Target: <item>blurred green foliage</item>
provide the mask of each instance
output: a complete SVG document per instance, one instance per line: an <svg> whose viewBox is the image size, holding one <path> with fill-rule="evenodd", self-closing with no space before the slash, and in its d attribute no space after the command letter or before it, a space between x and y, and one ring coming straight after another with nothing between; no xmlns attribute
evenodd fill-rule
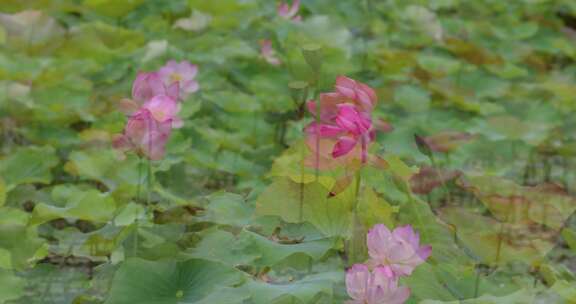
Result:
<svg viewBox="0 0 576 304"><path fill-rule="evenodd" d="M352 186L332 196L342 171L323 172L317 180L313 170L301 170L303 127L308 120L288 83L307 83L309 99L331 89L336 75L345 74L375 87L380 101L374 115L394 126L392 133L380 133L371 152L387 160L388 169L367 168L361 172L364 186L359 202L363 230L376 223L413 225L420 232L423 243L432 245L433 257L403 282L412 289L411 303L573 303L575 299L576 243L575 196L576 115L576 2L572 0L364 0L352 1L302 0L302 23L278 18L275 1L261 0L2 0L0 10L0 303L342 303L344 299L345 242L355 230L351 209L355 198ZM200 90L183 103L184 128L174 131L165 158L153 165L153 184L147 188L148 172L135 156L120 160L109 144L113 134L121 132L126 119L118 109L118 100L128 96L137 71L154 71L170 59L187 60L199 66ZM434 165L439 170L460 170L461 178L443 183L428 195L410 193L411 177L424 165ZM447 152L434 153L434 163L416 147L413 134L436 137ZM261 57L258 43L269 38L282 65L272 66ZM471 138L453 142L446 134L471 133ZM320 55L305 52L319 49Z"/></svg>

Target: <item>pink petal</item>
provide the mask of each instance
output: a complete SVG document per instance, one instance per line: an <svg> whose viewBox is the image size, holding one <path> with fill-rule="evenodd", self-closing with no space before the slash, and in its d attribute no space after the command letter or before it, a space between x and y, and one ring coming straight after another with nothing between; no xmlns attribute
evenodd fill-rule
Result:
<svg viewBox="0 0 576 304"><path fill-rule="evenodd" d="M187 94L193 93L199 90L199 85L197 81L193 80L189 80L181 84L181 88L184 93Z"/></svg>
<svg viewBox="0 0 576 304"><path fill-rule="evenodd" d="M293 0L292 5L289 12L288 13L289 16L292 17L296 16L297 12L298 13L300 6L300 0Z"/></svg>
<svg viewBox="0 0 576 304"><path fill-rule="evenodd" d="M140 104L142 104L154 96L165 93L165 88L159 74L154 72L150 73L143 72L139 72L133 84L132 91L132 96L133 100Z"/></svg>
<svg viewBox="0 0 576 304"><path fill-rule="evenodd" d="M420 247L417 252L418 256L423 260L427 260L430 256L432 252L432 246L428 245L427 245Z"/></svg>
<svg viewBox="0 0 576 304"><path fill-rule="evenodd" d="M376 283L381 284L379 285L386 283L390 280L395 278L395 275L390 266L386 265L382 266L380 266L376 267L373 271L376 281Z"/></svg>
<svg viewBox="0 0 576 304"><path fill-rule="evenodd" d="M314 116L316 116L316 101L314 100L310 100L306 102L306 105L309 112L311 114Z"/></svg>
<svg viewBox="0 0 576 304"><path fill-rule="evenodd" d="M409 288L404 286L400 286L395 291L389 301L390 304L402 304L406 302L410 296L411 292Z"/></svg>
<svg viewBox="0 0 576 304"><path fill-rule="evenodd" d="M360 91L367 95L371 103L371 105L374 105L375 104L377 100L377 96L374 90L369 86L363 83L357 83L358 86Z"/></svg>
<svg viewBox="0 0 576 304"><path fill-rule="evenodd" d="M172 128L179 128L183 127L183 122L180 118L176 117L172 120Z"/></svg>
<svg viewBox="0 0 576 304"><path fill-rule="evenodd" d="M403 225L405 226L396 227L393 232L394 237L398 239L401 239L405 241L415 248L418 248L420 239L419 234L415 232L411 225Z"/></svg>
<svg viewBox="0 0 576 304"><path fill-rule="evenodd" d="M369 95L365 92L361 90L357 90L356 92L358 100L364 109L368 111L371 111L373 106L373 103Z"/></svg>
<svg viewBox="0 0 576 304"><path fill-rule="evenodd" d="M341 137L335 145L332 152L332 157L336 158L340 157L348 153L353 149L356 144L356 140L352 138L348 137Z"/></svg>
<svg viewBox="0 0 576 304"><path fill-rule="evenodd" d="M143 142L143 149L146 155L152 160L159 160L163 158L165 151L165 145L168 139L168 135L163 133L157 132L151 132L149 138Z"/></svg>
<svg viewBox="0 0 576 304"><path fill-rule="evenodd" d="M385 225L381 224L377 224L371 229L369 231L367 235L367 242L368 252L371 258L378 260L382 258L387 252L386 246L389 246L389 241L393 235L390 231Z"/></svg>
<svg viewBox="0 0 576 304"><path fill-rule="evenodd" d="M166 91L166 95L174 99L175 100L179 100L180 98L180 91L179 86L180 86L178 82L175 82L173 83L167 87Z"/></svg>
<svg viewBox="0 0 576 304"><path fill-rule="evenodd" d="M342 128L352 133L357 136L361 134L363 130L359 129L360 125L361 119L355 106L351 104L338 104L338 114L336 118L336 123Z"/></svg>
<svg viewBox="0 0 576 304"><path fill-rule="evenodd" d="M352 298L356 300L361 300L365 298L366 294L368 281L371 275L369 270L367 266L362 264L355 264L347 271L346 276L346 287L348 295Z"/></svg>
<svg viewBox="0 0 576 304"><path fill-rule="evenodd" d="M323 124L318 124L315 122L313 122L309 124L310 125L306 128L306 132L309 134L313 134L318 135L321 137L334 137L340 135L344 131L340 127L331 125Z"/></svg>
<svg viewBox="0 0 576 304"><path fill-rule="evenodd" d="M336 80L336 84L335 87L337 91L338 92L343 95L349 98L354 99L356 95L354 90L356 83L354 80L345 76L338 76Z"/></svg>
<svg viewBox="0 0 576 304"><path fill-rule="evenodd" d="M281 3L280 3L277 9L277 11L278 15L283 16L281 17L287 16L289 9L289 5L283 2Z"/></svg>
<svg viewBox="0 0 576 304"><path fill-rule="evenodd" d="M198 71L198 69L197 65L194 65L187 61L182 61L178 66L176 69L176 72L182 75L185 79L189 80L193 79L196 75Z"/></svg>
<svg viewBox="0 0 576 304"><path fill-rule="evenodd" d="M152 116L156 121L161 122L173 119L176 115L179 109L178 105L176 101L170 97L165 95L156 96L149 101L144 104L143 108L149 110Z"/></svg>

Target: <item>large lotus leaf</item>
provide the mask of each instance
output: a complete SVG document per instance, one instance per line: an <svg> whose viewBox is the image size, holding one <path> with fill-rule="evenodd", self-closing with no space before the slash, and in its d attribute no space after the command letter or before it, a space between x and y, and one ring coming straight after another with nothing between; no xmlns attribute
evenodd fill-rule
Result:
<svg viewBox="0 0 576 304"><path fill-rule="evenodd" d="M270 283L255 281L250 281L246 284L246 288L251 292L253 303L258 304L300 303L314 303L313 299L317 301L320 297L325 296L331 297L333 292L333 285L340 282L344 278L344 274L340 272L327 272L321 274L311 275L292 282L286 282Z"/></svg>
<svg viewBox="0 0 576 304"><path fill-rule="evenodd" d="M576 298L576 286L575 282L570 282L563 280L558 280L551 286L551 290L558 294L561 298L567 301L567 303L573 303L573 302Z"/></svg>
<svg viewBox="0 0 576 304"><path fill-rule="evenodd" d="M125 55L144 45L144 36L142 33L123 28L117 27L101 22L87 23L71 30L71 35L58 50L58 55L65 57L82 59L83 58L90 58L100 63L104 63L112 61L117 56Z"/></svg>
<svg viewBox="0 0 576 304"><path fill-rule="evenodd" d="M147 178L147 173L145 161L140 164L136 157L129 157L125 160L119 161L117 156L111 149L101 150L75 151L69 154L68 161L65 166L65 170L72 175L77 176L83 179L94 180L101 182L114 192L114 196L119 200L125 200L131 198L136 192L138 183L139 165L141 172L141 191L144 191Z"/></svg>
<svg viewBox="0 0 576 304"><path fill-rule="evenodd" d="M473 299L450 301L425 300L418 303L425 304L515 304L534 303L535 297L534 293L530 291L524 290L519 290L519 291L512 293L508 295L504 296L483 295L480 297Z"/></svg>
<svg viewBox="0 0 576 304"><path fill-rule="evenodd" d="M52 73L44 73L38 77L38 81L42 82L46 79L57 78L61 81L57 83L46 82L43 86L39 86L31 93L35 103L33 110L33 115L29 119L38 122L46 122L46 124L67 124L75 122L79 120L90 121L94 120L94 116L90 112L90 92L92 88L92 83L86 79L75 75L69 75L70 71L63 70L53 70ZM46 140L38 136L40 140ZM49 143L54 144L55 140Z"/></svg>
<svg viewBox="0 0 576 304"><path fill-rule="evenodd" d="M217 91L205 95L206 100L213 102L224 109L230 112L255 112L260 110L261 106L257 99L250 95L232 91Z"/></svg>
<svg viewBox="0 0 576 304"><path fill-rule="evenodd" d="M317 260L323 257L332 247L335 240L327 238L314 240L304 240L300 242L296 241L287 243L282 243L264 237L255 233L245 230L239 235L240 239L249 244L249 252L259 256L257 263L263 265L274 265L295 254L303 254L314 260Z"/></svg>
<svg viewBox="0 0 576 304"><path fill-rule="evenodd" d="M5 268L20 270L28 266L35 261L44 257L47 253L45 249L45 240L38 237L37 228L28 226L29 215L22 211L17 209L8 208L4 207L0 213L0 264Z"/></svg>
<svg viewBox="0 0 576 304"><path fill-rule="evenodd" d="M328 16L317 15L306 19L305 21L298 25L300 31L298 34L300 45L303 45L307 42L312 42L326 47L339 48L343 50L348 54L350 47L349 41L351 40L352 36L349 30L345 27L338 24Z"/></svg>
<svg viewBox="0 0 576 304"><path fill-rule="evenodd" d="M5 33L8 38L9 46L13 48L30 52L32 49L44 52L48 50L52 49L60 43L65 33L64 28L53 18L42 11L38 10L27 10L14 14L0 14L0 26L4 29Z"/></svg>
<svg viewBox="0 0 576 304"><path fill-rule="evenodd" d="M276 181L265 190L257 200L256 211L257 215L273 215L280 216L284 221L292 223L301 222L302 220L310 222L318 229L327 236L348 236L351 223L351 215L353 200L350 195L351 190L332 197L329 196L330 190L316 182L305 184L296 183L284 178ZM282 193L282 197L278 199L278 193Z"/></svg>
<svg viewBox="0 0 576 304"><path fill-rule="evenodd" d="M532 145L536 145L544 141L549 134L551 126L551 124L539 122L525 121L511 115L497 115L484 120L477 120L477 125L470 129L473 132L482 134L492 141L509 140L520 140Z"/></svg>
<svg viewBox="0 0 576 304"><path fill-rule="evenodd" d="M206 206L203 218L201 219L223 225L239 226L241 227L249 224L253 213L252 208L241 195L229 193L214 193L209 198L209 204Z"/></svg>
<svg viewBox="0 0 576 304"><path fill-rule="evenodd" d="M103 15L112 17L116 18L124 16L133 10L145 1L143 0L131 0L118 2L113 0L84 0L83 3L85 7Z"/></svg>
<svg viewBox="0 0 576 304"><path fill-rule="evenodd" d="M11 271L5 270L0 268L0 303L5 303L5 301L12 300L19 298L23 293L25 284L23 279L14 275Z"/></svg>
<svg viewBox="0 0 576 304"><path fill-rule="evenodd" d="M188 0L190 8L191 7L211 15L212 19L211 25L217 28L224 29L230 29L245 26L246 23L250 22L252 18L258 16L258 11L254 9L258 8L256 1L241 1L241 2L230 0L223 0L217 3L208 1L196 0Z"/></svg>
<svg viewBox="0 0 576 304"><path fill-rule="evenodd" d="M404 85L399 87L395 90L394 101L398 104L404 109L409 112L420 112L425 111L429 108L430 104L430 94L425 90L417 86L409 85Z"/></svg>
<svg viewBox="0 0 576 304"><path fill-rule="evenodd" d="M102 278L96 278L91 282L87 273L83 271L78 267L63 267L56 265L45 263L37 264L34 268L18 273L25 279L24 294L16 301L7 303L23 303L32 304L55 303L74 303L79 296L84 293L88 293L91 286L99 285L97 290L102 290ZM75 263L82 263L87 260L72 258ZM96 292L96 289L91 290Z"/></svg>
<svg viewBox="0 0 576 304"><path fill-rule="evenodd" d="M537 230L536 227L519 224L501 223L491 218L475 214L462 208L453 207L443 209L441 213L441 218L445 221L453 226L458 236L466 246L486 264L503 263L514 261L523 261L528 264L539 263L544 257L554 246L553 240L555 233L544 230Z"/></svg>
<svg viewBox="0 0 576 304"><path fill-rule="evenodd" d="M35 206L30 223L34 225L40 224L51 220L59 218L78 219L95 222L105 222L111 219L116 209L116 204L113 198L108 194L102 193L95 189L84 189L74 186L56 186L52 191L52 199L55 203L40 203Z"/></svg>
<svg viewBox="0 0 576 304"><path fill-rule="evenodd" d="M422 244L427 244L432 246L432 257L437 260L443 262L453 262L458 261L464 263L470 263L473 255L466 253L466 249L460 248L454 240L454 235L449 222L441 219L434 213L428 204L416 198L411 198L401 206L399 213L399 224L409 224L413 226L416 231L420 234Z"/></svg>
<svg viewBox="0 0 576 304"><path fill-rule="evenodd" d="M216 229L211 229L205 231L200 234L202 238L198 244L188 250L186 253L195 258L200 258L223 263L231 266L242 265L247 265L258 258L260 254L259 252L249 251L248 248L254 242L248 237L239 237L232 234L232 233Z"/></svg>
<svg viewBox="0 0 576 304"><path fill-rule="evenodd" d="M392 206L384 199L378 196L378 195L371 187L365 187L357 206L360 219L365 226L370 227L376 224L385 224L390 227L394 225L394 216L397 211L397 207Z"/></svg>
<svg viewBox="0 0 576 304"><path fill-rule="evenodd" d="M268 238L247 230L243 230L240 234L236 236L231 233L215 229L211 229L201 234L203 239L194 247L188 250L188 254L193 257L198 258L221 262L232 266L243 265L249 265L249 263L253 263L264 266L273 266L291 257L299 255L306 256L313 260L318 260L324 256L332 247L335 241L325 238L309 240L300 240L276 239Z"/></svg>
<svg viewBox="0 0 576 304"><path fill-rule="evenodd" d="M462 64L458 61L452 58L445 56L441 56L429 54L421 54L417 56L417 61L420 66L427 71L439 75L449 75L454 73L461 69Z"/></svg>
<svg viewBox="0 0 576 304"><path fill-rule="evenodd" d="M55 153L54 148L48 146L44 147L38 147L30 146L28 147L20 148L13 152L10 156L0 159L0 173L4 179L7 186L8 191L19 184L30 183L40 183L47 184L51 182L52 178L51 169L57 165L59 160Z"/></svg>
<svg viewBox="0 0 576 304"><path fill-rule="evenodd" d="M552 184L544 184L533 186L521 186L510 180L491 175L468 175L464 186L475 194L498 219L509 222L530 224L531 223L538 223L556 229L560 229L568 218L576 208L576 200L563 189L556 185Z"/></svg>
<svg viewBox="0 0 576 304"><path fill-rule="evenodd" d="M218 299L218 302L210 302L216 304L236 303L239 294L228 290L224 293L229 296L222 298L217 295L224 288L236 286L243 282L244 276L237 270L219 263L200 259L192 259L180 262L172 261L158 261L152 262L136 258L125 261L115 274L109 296L105 303L110 304L138 303L145 304L182 304L187 303L191 304L206 303L206 299Z"/></svg>
<svg viewBox="0 0 576 304"><path fill-rule="evenodd" d="M435 265L431 265L427 263L417 267L410 277L405 278L404 282L411 288L413 296L420 299L455 300L461 297L469 296L473 291L474 278L473 275L473 270L471 266L463 267L458 272L454 272L461 277L458 278L453 275L447 275L446 269L449 264Z"/></svg>
<svg viewBox="0 0 576 304"><path fill-rule="evenodd" d="M293 145L277 157L276 157L268 174L271 177L279 177L290 178L293 182L300 183L305 183L318 182L328 188L332 188L336 182L336 178L343 174L338 170L320 171L318 176L313 168L303 165L304 161L311 153L305 144L301 141Z"/></svg>

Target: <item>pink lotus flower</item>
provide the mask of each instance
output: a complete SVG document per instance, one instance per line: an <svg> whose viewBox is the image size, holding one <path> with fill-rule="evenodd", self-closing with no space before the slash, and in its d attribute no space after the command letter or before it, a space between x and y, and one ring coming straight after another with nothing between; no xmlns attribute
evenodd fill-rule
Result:
<svg viewBox="0 0 576 304"><path fill-rule="evenodd" d="M410 289L404 286L398 286L398 278L391 276L381 267L377 267L371 273L367 266L363 264L355 264L346 272L346 281L347 293L353 300L347 301L346 304L402 304L410 297Z"/></svg>
<svg viewBox="0 0 576 304"><path fill-rule="evenodd" d="M122 134L116 135L113 141L113 147L123 153L130 151L137 153L140 157L145 157L151 160L158 160L163 157L166 143L170 135L173 123L171 119L167 119L160 121L154 118L152 112L145 108L143 108L132 115L129 120Z"/></svg>
<svg viewBox="0 0 576 304"><path fill-rule="evenodd" d="M174 99L168 96L164 95L159 95L154 97L144 104L141 108L148 110L154 119L159 123L163 123L168 121L172 123L172 127L177 128L182 126L182 122L178 116L177 118L177 114L180 110L180 104Z"/></svg>
<svg viewBox="0 0 576 304"><path fill-rule="evenodd" d="M312 100L307 102L307 106L310 113L315 116L319 114L322 121L329 121L335 118L335 117L338 112L337 105L344 103L350 103L356 105L359 110L370 115L377 101L377 97L374 90L366 84L359 82L345 76L338 76L336 79L335 92L324 93L320 94L320 113L317 113L316 108L316 101Z"/></svg>
<svg viewBox="0 0 576 304"><path fill-rule="evenodd" d="M278 5L277 12L279 16L285 19L295 21L300 21L301 17L298 13L300 6L300 0L294 0L291 6L290 7L288 3L282 2Z"/></svg>
<svg viewBox="0 0 576 304"><path fill-rule="evenodd" d="M367 233L367 241L368 251L370 258L368 264L375 267L380 267L390 275L399 276L411 274L415 267L425 262L431 253L431 246L420 246L420 241L419 234L413 230L412 226L408 225L396 228L391 232L384 224L377 224Z"/></svg>
<svg viewBox="0 0 576 304"><path fill-rule="evenodd" d="M195 78L198 70L197 66L192 64L187 61L182 61L179 63L173 60L169 60L166 65L162 67L158 70L158 74L162 80L165 85L170 86L178 82L180 97L184 99L190 94L195 92L199 90L199 85Z"/></svg>
<svg viewBox="0 0 576 304"><path fill-rule="evenodd" d="M305 129L309 136L315 138L315 137L337 139L332 151L332 157L337 158L345 155L351 152L359 143L361 150L361 159L362 163L366 163L368 145L374 138L374 133L371 120L368 114L359 111L355 105L346 103L337 105L338 112L333 121L326 121L319 123L313 122Z"/></svg>
<svg viewBox="0 0 576 304"><path fill-rule="evenodd" d="M177 101L179 97L179 89L177 84L166 86L163 82L158 73L154 72L139 72L132 86L132 99L121 99L120 106L121 111L128 115L138 111L139 108L154 97L160 95L168 96Z"/></svg>
<svg viewBox="0 0 576 304"><path fill-rule="evenodd" d="M175 83L167 86L163 81L160 74L156 72L139 72L133 84L132 91L132 96L133 100L137 102L141 105L155 96L160 95L164 95L169 96L178 101L179 95L178 87Z"/></svg>
<svg viewBox="0 0 576 304"><path fill-rule="evenodd" d="M377 97L374 90L367 85L344 76L338 76L336 80L336 84L335 86L336 90L339 94L348 98L354 101L358 104L361 109L368 112L372 110L377 100Z"/></svg>
<svg viewBox="0 0 576 304"><path fill-rule="evenodd" d="M270 39L264 39L259 41L260 45L260 53L261 57L265 59L269 64L274 65L276 66L281 64L281 59L277 58L274 50L272 47L272 43Z"/></svg>

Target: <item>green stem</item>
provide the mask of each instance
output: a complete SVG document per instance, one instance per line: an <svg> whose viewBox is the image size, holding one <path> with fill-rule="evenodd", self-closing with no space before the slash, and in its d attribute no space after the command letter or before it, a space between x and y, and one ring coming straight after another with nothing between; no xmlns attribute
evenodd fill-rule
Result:
<svg viewBox="0 0 576 304"><path fill-rule="evenodd" d="M143 162L141 157L139 155L138 160L138 179L136 196L136 200L137 202L140 201L141 188L142 178L142 170Z"/></svg>
<svg viewBox="0 0 576 304"><path fill-rule="evenodd" d="M301 176L299 194L299 222L303 221L304 199L304 174L305 168L304 164L305 160L305 156L306 144L304 143L302 147L301 157L300 172ZM301 104L305 106L306 101L308 94L308 87L306 87L302 93L301 98Z"/></svg>
<svg viewBox="0 0 576 304"><path fill-rule="evenodd" d="M361 168L356 172L355 183L355 201L353 207L353 217L351 242L350 251L350 259L353 265L358 260L361 247L359 240L363 239L361 235L362 233L358 216L358 206L360 202L361 177Z"/></svg>
<svg viewBox="0 0 576 304"><path fill-rule="evenodd" d="M134 224L134 232L133 251L133 256L135 257L137 256L139 243L138 242L138 233L139 227L138 218L136 218Z"/></svg>
<svg viewBox="0 0 576 304"><path fill-rule="evenodd" d="M304 162L305 146L303 146L302 149L302 157L300 169L301 177L300 181L299 198L299 222L303 222L303 218L304 198Z"/></svg>
<svg viewBox="0 0 576 304"><path fill-rule="evenodd" d="M501 254L501 250L503 238L503 234L505 226L505 224L509 219L510 214L514 201L510 202L508 207L506 213L504 221L501 222L500 230L498 236L498 241L496 251L496 255L495 262L496 266L499 262L499 259Z"/></svg>
<svg viewBox="0 0 576 304"><path fill-rule="evenodd" d="M153 181L153 177L151 161L152 160L148 159L147 166L147 195L146 206L148 207L150 204L151 200L151 196Z"/></svg>
<svg viewBox="0 0 576 304"><path fill-rule="evenodd" d="M138 208L136 208L136 214L134 222L134 233L133 252L133 256L137 256L138 248L138 239L139 219L139 215ZM143 161L142 157L139 156L138 165L138 180L136 198L137 204L140 200L141 191L142 185L142 173Z"/></svg>
<svg viewBox="0 0 576 304"><path fill-rule="evenodd" d="M476 298L478 297L480 282L481 272L479 266L478 268L478 264L475 265L476 271L476 275L474 291L474 298Z"/></svg>

